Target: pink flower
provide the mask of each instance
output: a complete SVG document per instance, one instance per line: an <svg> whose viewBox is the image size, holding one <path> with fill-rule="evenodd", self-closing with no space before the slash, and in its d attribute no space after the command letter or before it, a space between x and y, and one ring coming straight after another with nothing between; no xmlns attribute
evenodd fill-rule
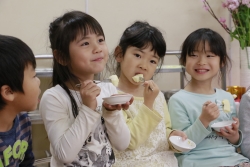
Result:
<svg viewBox="0 0 250 167"><path fill-rule="evenodd" d="M224 28L227 28L226 21L226 19L224 18L219 18L219 21Z"/></svg>
<svg viewBox="0 0 250 167"><path fill-rule="evenodd" d="M227 2L231 4L231 3L236 4L238 3L239 5L239 0L227 0Z"/></svg>
<svg viewBox="0 0 250 167"><path fill-rule="evenodd" d="M245 5L249 8L250 8L250 0L242 0L242 4Z"/></svg>
<svg viewBox="0 0 250 167"><path fill-rule="evenodd" d="M222 6L223 8L227 8L228 7L228 3L222 2Z"/></svg>
<svg viewBox="0 0 250 167"><path fill-rule="evenodd" d="M204 4L203 8L208 11L210 9Z"/></svg>
<svg viewBox="0 0 250 167"><path fill-rule="evenodd" d="M227 2L227 8L233 11L238 8L240 4L238 0L227 0L226 4Z"/></svg>
<svg viewBox="0 0 250 167"><path fill-rule="evenodd" d="M239 7L234 4L231 4L227 7L233 11Z"/></svg>
<svg viewBox="0 0 250 167"><path fill-rule="evenodd" d="M202 0L202 1L204 5L203 7L210 13L223 28L233 39L237 39L239 42L242 49L248 46L250 46L250 39L245 37L250 33L249 17L250 15L249 10L250 9L246 10L246 5L249 9L250 7L250 0L222 0L225 2L222 2L222 7L227 9L230 12L233 23L235 27L232 29L228 27L227 27L225 18L221 18L217 17L210 6L208 2L208 0ZM240 30L240 31L237 30L241 29Z"/></svg>
<svg viewBox="0 0 250 167"><path fill-rule="evenodd" d="M249 5L250 1L250 0L242 0L242 4L247 5Z"/></svg>
<svg viewBox="0 0 250 167"><path fill-rule="evenodd" d="M224 18L220 18L219 21L224 24L225 22L226 24L226 19Z"/></svg>

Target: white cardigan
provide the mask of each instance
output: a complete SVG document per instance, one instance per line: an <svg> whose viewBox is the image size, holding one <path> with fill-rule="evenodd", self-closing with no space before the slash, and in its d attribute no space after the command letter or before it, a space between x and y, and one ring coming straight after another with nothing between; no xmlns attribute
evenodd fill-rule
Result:
<svg viewBox="0 0 250 167"><path fill-rule="evenodd" d="M93 152L98 156L103 153L104 146L107 154L110 154L110 143L116 150L123 150L128 147L130 140L130 133L121 111L107 111L102 107L103 97L108 97L113 94L117 94L116 88L110 83L100 83L101 93L97 98L97 106L100 110L100 113L97 112L80 103L81 97L79 91L70 90L76 101L79 108L79 114L75 119L72 112L72 107L69 96L63 88L58 85L45 91L42 97L39 108L50 142L50 149L52 154L51 165L53 167L66 166L73 162L80 161L79 156L82 159L83 150L86 156L86 149L91 153L87 153L89 157L78 164L83 164L87 161L88 166L93 166L93 162L90 159ZM105 125L102 125L101 116L105 119ZM108 138L106 132L107 130Z"/></svg>

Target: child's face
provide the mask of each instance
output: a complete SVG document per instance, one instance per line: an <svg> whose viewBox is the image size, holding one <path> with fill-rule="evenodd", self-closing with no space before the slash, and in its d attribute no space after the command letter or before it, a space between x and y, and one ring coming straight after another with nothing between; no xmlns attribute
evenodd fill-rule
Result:
<svg viewBox="0 0 250 167"><path fill-rule="evenodd" d="M153 76L160 60L159 56L153 51L151 50L152 46L150 44L147 48L141 49L140 49L136 47L128 47L123 57L117 57L116 59L119 63L120 61L121 69L120 79L125 78L134 84L139 84L141 83L137 83L131 78L134 76L138 74L143 74L145 80L150 80Z"/></svg>
<svg viewBox="0 0 250 167"><path fill-rule="evenodd" d="M191 75L193 81L194 80L203 81L207 81L211 82L214 76L215 77L217 75L220 69L220 57L216 55L210 51L210 47L206 41L205 43L205 47L202 42L198 45L197 50L196 51L195 49L192 55L187 55L186 60L186 65L185 65L187 73Z"/></svg>
<svg viewBox="0 0 250 167"><path fill-rule="evenodd" d="M93 79L93 74L96 74L102 71L105 67L106 63L108 59L108 49L105 41L103 36L92 33L91 33L83 37L79 35L76 40L71 42L69 48L70 57L71 65L71 72L79 78L83 80L88 79Z"/></svg>
<svg viewBox="0 0 250 167"><path fill-rule="evenodd" d="M19 92L15 92L15 97L17 108L22 110L23 111L32 111L36 109L39 101L39 94L41 93L40 86L40 80L37 76L36 78L36 74L35 70L31 64L27 64L29 65L25 68L24 72L23 87L24 93Z"/></svg>

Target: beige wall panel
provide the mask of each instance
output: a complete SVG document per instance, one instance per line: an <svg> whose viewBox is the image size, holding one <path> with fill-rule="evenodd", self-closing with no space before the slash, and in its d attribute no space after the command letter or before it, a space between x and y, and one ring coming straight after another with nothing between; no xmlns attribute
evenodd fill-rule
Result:
<svg viewBox="0 0 250 167"><path fill-rule="evenodd" d="M148 21L151 24L159 28L163 33L167 43L167 50L179 50L182 43L187 36L189 34L196 29L204 27L210 28L220 33L228 44L228 34L224 30L207 11L204 10L202 2L198 0L183 1L179 0L175 1L165 0L151 1L153 0L121 1L108 0L104 1L94 0L89 3L89 13L95 17L100 22L104 29L107 38L107 42L111 53L117 44L120 37L125 28L130 25L136 20ZM162 90L176 89L180 88L180 77L178 73L159 74L154 78ZM212 1L211 4L215 13L222 17L227 17L228 13L227 10L221 10L220 3L222 2ZM174 64L178 64L178 59L174 56L166 56L164 64L172 65ZM216 80L214 85L218 87L218 81ZM107 5L112 7L103 8L103 6Z"/></svg>

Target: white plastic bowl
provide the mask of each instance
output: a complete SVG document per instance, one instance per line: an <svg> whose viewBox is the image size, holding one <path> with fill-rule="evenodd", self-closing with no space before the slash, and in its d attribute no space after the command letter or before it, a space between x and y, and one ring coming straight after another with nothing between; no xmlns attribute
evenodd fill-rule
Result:
<svg viewBox="0 0 250 167"><path fill-rule="evenodd" d="M192 141L189 139L187 139L183 141L182 138L183 137L177 136L171 136L169 139L172 144L174 148L182 152L187 152L195 148L196 146L196 144Z"/></svg>
<svg viewBox="0 0 250 167"><path fill-rule="evenodd" d="M214 123L211 125L211 129L212 127L215 131L220 132L221 127L224 131L226 126L227 127L228 127L232 129L232 123L236 123L236 121L232 120L228 120L230 121L223 121Z"/></svg>
<svg viewBox="0 0 250 167"><path fill-rule="evenodd" d="M124 104L129 101L131 101L129 100L133 97L132 96L131 94L118 94L116 95L104 98L103 99L105 103L112 105L120 104Z"/></svg>

